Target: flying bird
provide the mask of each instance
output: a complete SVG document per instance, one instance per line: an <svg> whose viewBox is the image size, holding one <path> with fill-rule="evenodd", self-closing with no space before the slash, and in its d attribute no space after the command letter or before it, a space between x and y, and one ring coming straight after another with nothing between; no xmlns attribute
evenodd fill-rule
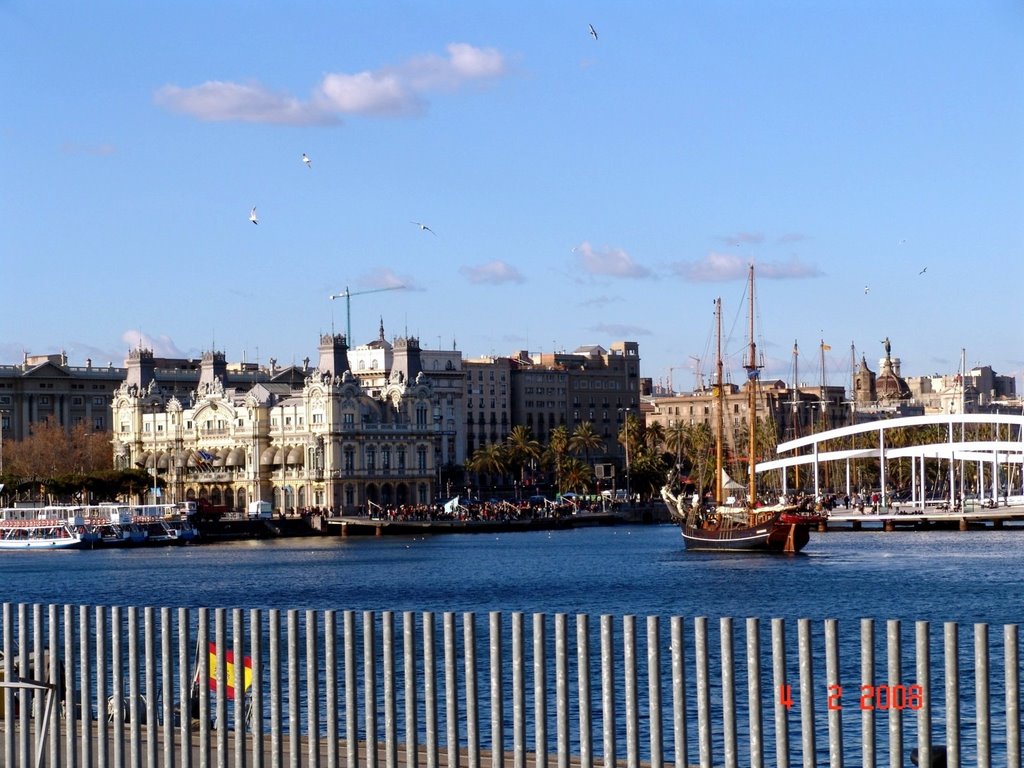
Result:
<svg viewBox="0 0 1024 768"><path fill-rule="evenodd" d="M249 220L254 224L259 224L258 219L255 205L251 210L249 217Z"/></svg>
<svg viewBox="0 0 1024 768"><path fill-rule="evenodd" d="M301 158L303 163L305 164L307 168L311 168L311 161L307 154L303 153Z"/></svg>
<svg viewBox="0 0 1024 768"><path fill-rule="evenodd" d="M927 266L920 270L919 275L924 275L927 270Z"/></svg>
<svg viewBox="0 0 1024 768"><path fill-rule="evenodd" d="M589 32L592 37L596 40L598 39L598 34L592 24L588 24L589 28Z"/></svg>
<svg viewBox="0 0 1024 768"><path fill-rule="evenodd" d="M412 223L419 227L423 231L429 232L436 236L436 234L430 227L425 224L420 222L412 221Z"/></svg>
<svg viewBox="0 0 1024 768"><path fill-rule="evenodd" d="M864 289L864 293L867 294L869 293L869 286L865 285Z"/></svg>

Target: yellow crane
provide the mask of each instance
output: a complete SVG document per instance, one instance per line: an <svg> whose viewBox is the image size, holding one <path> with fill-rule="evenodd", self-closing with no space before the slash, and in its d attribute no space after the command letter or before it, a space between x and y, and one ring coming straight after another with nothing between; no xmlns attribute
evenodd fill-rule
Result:
<svg viewBox="0 0 1024 768"><path fill-rule="evenodd" d="M352 296L362 295L386 291L405 289L408 286L401 285L351 292L347 286L343 292L329 296L331 300L342 298L346 299L346 343L350 346L352 345L351 326L351 305L350 300Z"/></svg>

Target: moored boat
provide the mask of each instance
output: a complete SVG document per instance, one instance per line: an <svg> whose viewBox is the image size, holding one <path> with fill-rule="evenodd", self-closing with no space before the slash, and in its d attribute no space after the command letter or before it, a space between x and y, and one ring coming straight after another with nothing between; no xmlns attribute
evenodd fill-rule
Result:
<svg viewBox="0 0 1024 768"><path fill-rule="evenodd" d="M0 510L0 550L33 549L71 549L84 547L85 519L82 507L56 506L32 506L22 507L16 506Z"/></svg>
<svg viewBox="0 0 1024 768"><path fill-rule="evenodd" d="M154 545L183 544L188 543L197 538L198 532L188 518L188 507L176 504L163 504L133 507L132 528L143 535L144 543Z"/></svg>
<svg viewBox="0 0 1024 768"><path fill-rule="evenodd" d="M716 319L717 333L715 401L716 483L713 504L703 505L699 496L687 507L682 493L676 494L669 484L662 488L661 494L673 519L679 523L685 546L689 550L752 551L797 553L809 542L811 528L825 518L810 509L807 500L785 498L766 504L759 500L756 483L756 388L761 367L757 359L753 325L754 311L754 274L752 264L749 271L750 320L748 354L744 367L747 372L748 418L748 480L745 497L726 501L723 492L724 480L727 476L723 469L724 443L724 386L721 347L721 299L716 300Z"/></svg>
<svg viewBox="0 0 1024 768"><path fill-rule="evenodd" d="M133 537L131 529L131 516L126 506L117 504L101 504L83 508L85 519L85 530L83 536L84 542L89 548L123 546L127 546L133 543Z"/></svg>

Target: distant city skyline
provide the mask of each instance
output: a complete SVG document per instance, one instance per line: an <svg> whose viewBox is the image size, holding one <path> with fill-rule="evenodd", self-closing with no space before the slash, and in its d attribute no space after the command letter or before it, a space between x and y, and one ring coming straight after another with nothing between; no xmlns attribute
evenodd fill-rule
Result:
<svg viewBox="0 0 1024 768"><path fill-rule="evenodd" d="M387 2L366 6L200 4L137 6L120 0L94 5L11 2L0 7L0 35L8 65L0 79L7 104L0 126L0 239L6 259L0 364L65 351L72 365L122 363L138 345L168 357L195 357L216 348L232 360L295 362L314 357L319 333L346 331L346 302L328 298L350 289L353 347L375 339L382 318L387 337L417 335L425 347L456 343L466 358L638 341L643 376L684 389L712 369L713 299L722 297L730 367L738 378L746 325L745 266L756 264L759 344L768 377L790 379L794 341L800 346L800 380L820 381L820 344L826 343L825 378L830 385L850 381L850 344L874 369L888 337L906 375L931 375L983 364L1020 382L1024 367L1021 339L1024 224L1024 7L1017 1L791 4L580 3L419 7Z"/></svg>

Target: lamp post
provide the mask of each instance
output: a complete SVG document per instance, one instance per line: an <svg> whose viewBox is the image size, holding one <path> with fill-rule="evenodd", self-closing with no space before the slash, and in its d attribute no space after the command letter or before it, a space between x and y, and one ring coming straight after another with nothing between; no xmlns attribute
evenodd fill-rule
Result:
<svg viewBox="0 0 1024 768"><path fill-rule="evenodd" d="M624 415L624 436L625 458L625 483L626 499L628 503L631 499L630 484L630 456L629 449L630 433L629 435L630 414L633 409L632 407L625 407L617 409Z"/></svg>

